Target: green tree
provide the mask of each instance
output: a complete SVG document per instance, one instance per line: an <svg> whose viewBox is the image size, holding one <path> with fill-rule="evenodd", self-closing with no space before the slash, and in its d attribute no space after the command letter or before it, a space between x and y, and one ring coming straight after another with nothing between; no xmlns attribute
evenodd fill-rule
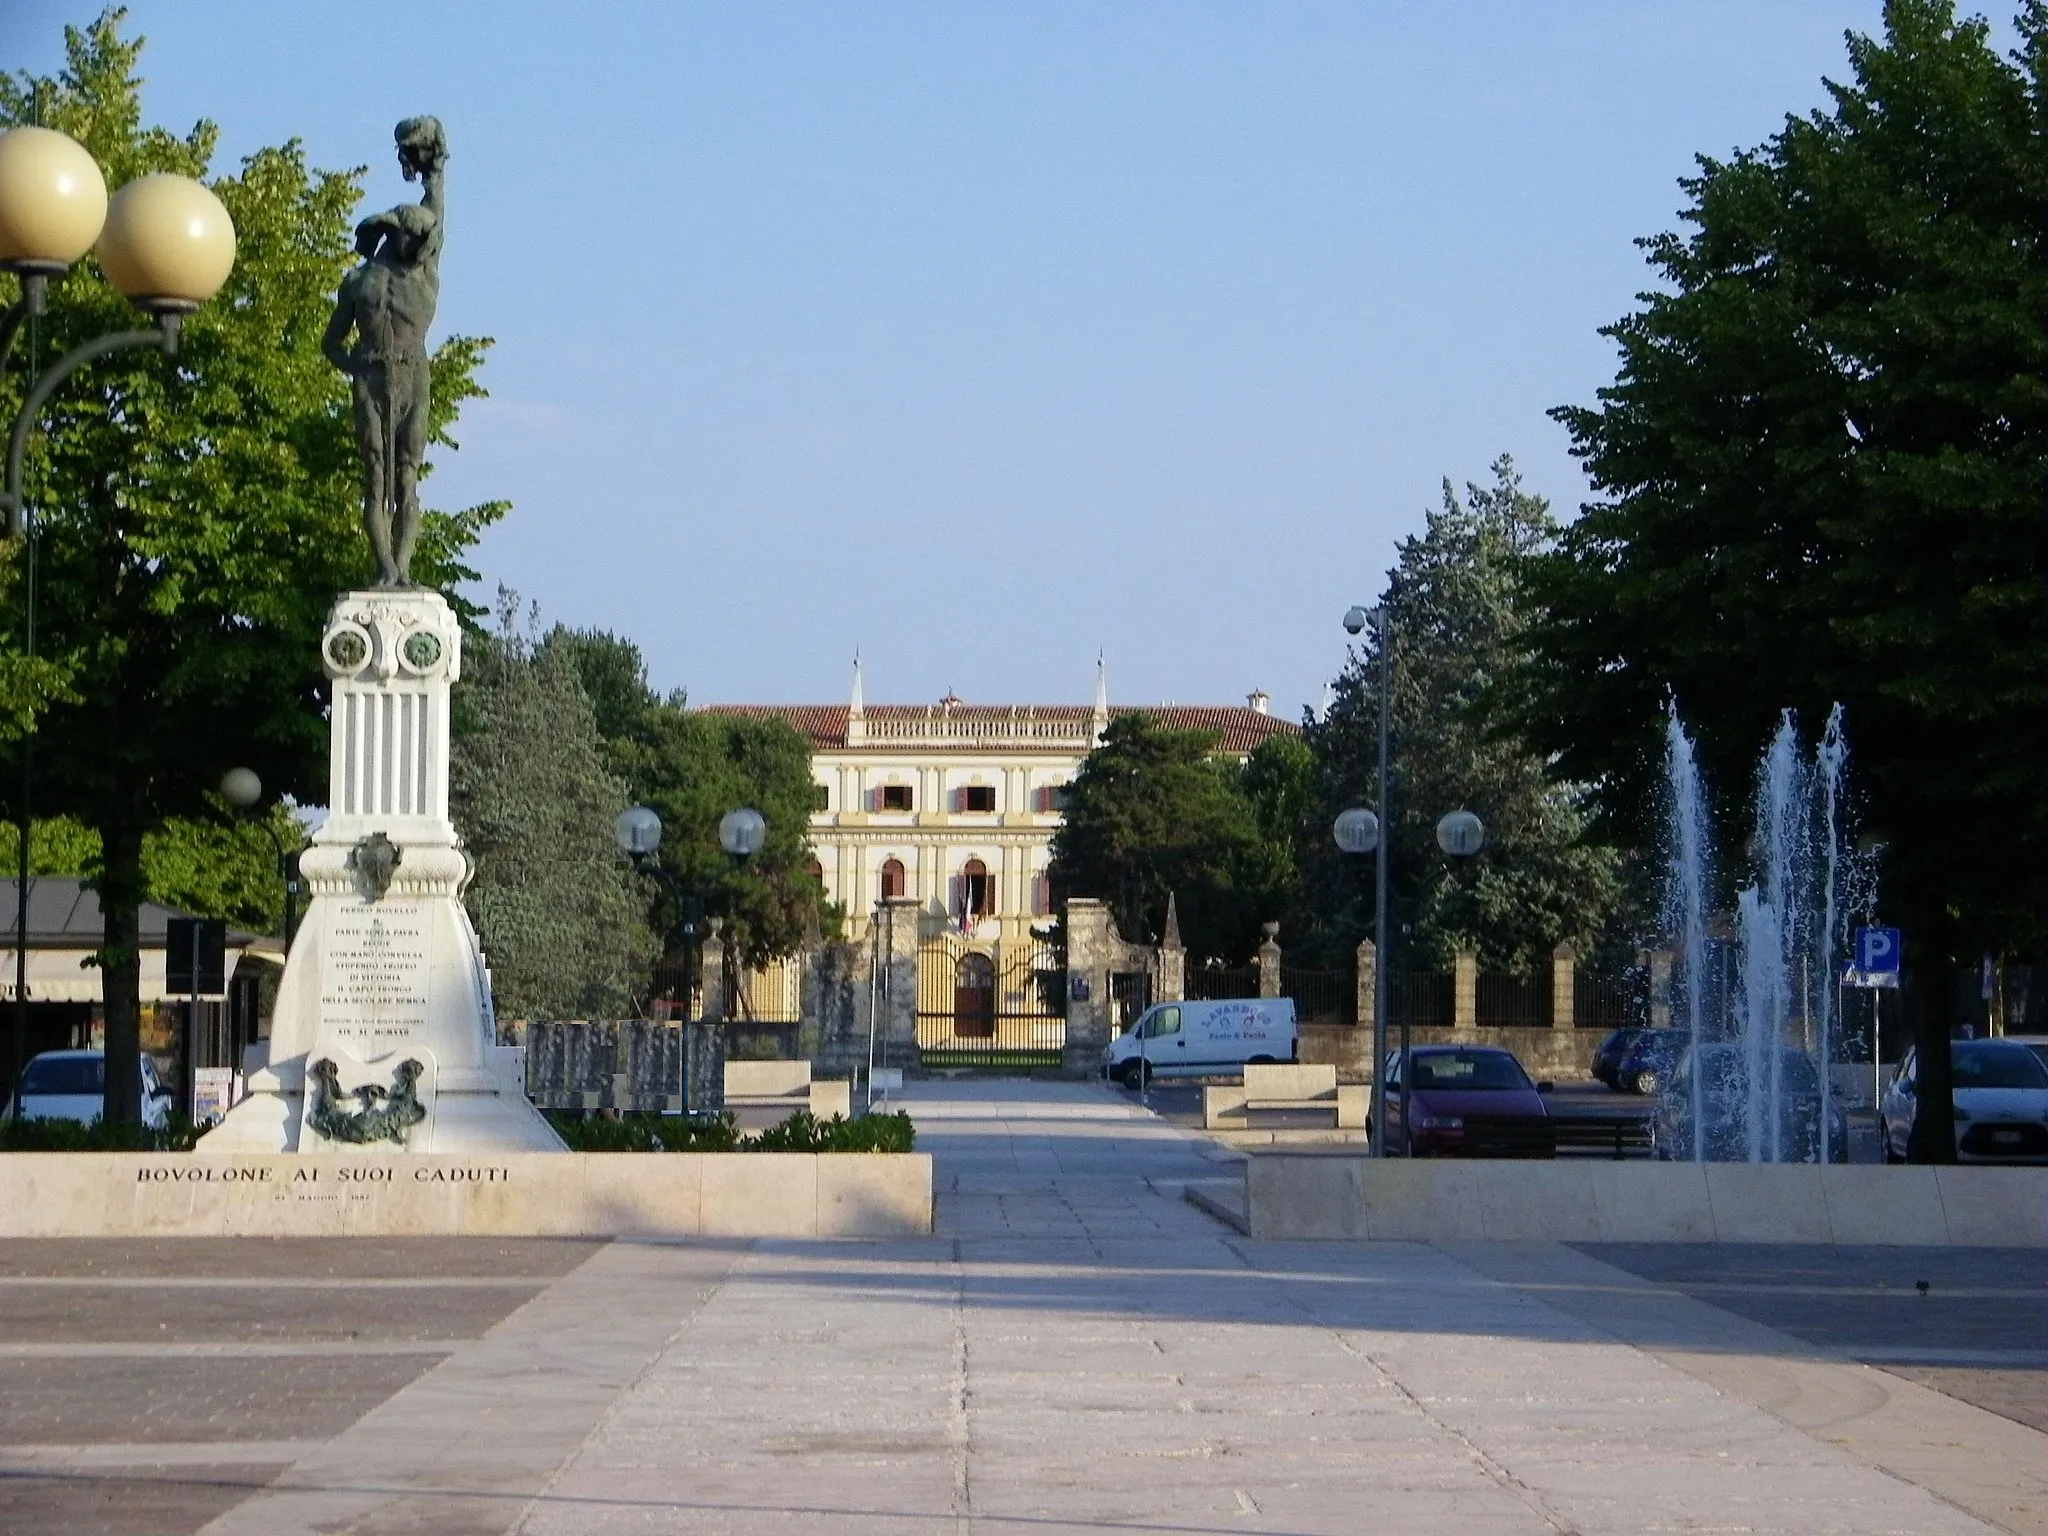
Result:
<svg viewBox="0 0 2048 1536"><path fill-rule="evenodd" d="M1446 480L1440 508L1428 514L1423 534L1403 540L1382 601L1393 620L1395 655L1391 681L1393 826L1389 852L1390 896L1402 924L1413 928L1417 961L1445 967L1460 948L1473 948L1487 967L1532 973L1561 941L1588 952L1607 929L1620 896L1617 854L1589 837L1583 795L1549 775L1544 757L1502 719L1488 691L1522 662L1532 610L1522 573L1557 531L1544 499L1524 491L1510 457L1495 462L1491 485L1468 484L1463 501ZM1345 855L1334 846L1329 828L1341 809L1377 803L1379 653L1376 631L1335 682L1332 706L1306 729L1306 744L1317 765L1318 806L1302 831L1303 911L1298 926L1335 961L1371 933L1373 860ZM1487 848L1476 858L1451 862L1436 847L1435 823L1452 809L1471 809L1487 824Z"/></svg>
<svg viewBox="0 0 2048 1536"><path fill-rule="evenodd" d="M490 964L495 1005L501 1016L517 1018L614 1018L626 1016L653 949L634 875L613 842L612 823L629 801L626 786L605 767L595 717L573 665L562 651L530 646L517 632L509 609L498 635L473 639L457 698L451 753L451 812L475 871L464 895Z"/></svg>
<svg viewBox="0 0 2048 1536"><path fill-rule="evenodd" d="M283 916L284 891L277 850L294 851L304 845L304 828L288 807L274 803L249 820L235 818L223 803L214 819L201 821L175 818L144 838L142 856L144 899L197 915L218 917L256 933L278 932ZM31 830L30 873L96 880L101 868L99 839L92 829L69 817L38 819Z"/></svg>
<svg viewBox="0 0 2048 1536"><path fill-rule="evenodd" d="M754 965L799 948L812 926L829 935L838 931L842 915L825 901L823 883L813 872L808 832L814 797L809 743L783 720L689 710L680 691L660 700L647 685L644 659L633 643L603 631L578 631L557 627L542 642L541 651L561 654L577 671L596 709L607 764L625 783L634 799L653 808L665 824L660 862L682 885L698 892L708 913L725 918L741 954ZM717 824L728 811L747 805L761 812L769 830L764 848L740 867L718 845ZM671 933L679 915L668 892L657 886L649 892L657 931Z"/></svg>
<svg viewBox="0 0 2048 1536"><path fill-rule="evenodd" d="M142 351L105 360L74 376L42 414L25 485L38 517L38 651L52 673L36 704L37 811L72 816L98 835L110 1119L135 1119L139 1017L136 909L146 892L144 845L175 818L206 819L222 772L245 763L281 792L316 801L324 796L325 730L317 638L335 592L359 583L366 570L347 388L318 349L336 283L348 266L358 172L313 172L296 143L255 152L231 175L212 174L216 129L204 121L182 135L144 124L137 66L142 44L121 37L122 12L110 9L88 28L66 30L66 67L56 79L0 78L0 128L37 117L83 142L115 185L159 169L207 179L237 224L239 259L223 293L188 320L177 360ZM89 259L52 287L39 362L91 336L137 323ZM468 574L459 556L500 506L429 516L415 570L426 585L445 587ZM453 338L435 356L435 439L445 449L456 410L474 394L483 341ZM0 551L0 679L21 680L23 544ZM16 369L1 401L10 417L25 387ZM13 795L20 774L7 772L0 794ZM0 302L13 300L12 280L0 277Z"/></svg>
<svg viewBox="0 0 2048 1536"><path fill-rule="evenodd" d="M2031 2L2020 12L2021 53L2001 59L1980 20L1958 23L1947 0L1890 0L1882 40L1850 35L1851 82L1829 85L1833 108L1790 120L1766 145L1723 161L1704 158L1685 186L1689 229L1643 242L1665 286L1606 332L1621 348L1620 374L1595 406L1557 410L1600 496L1533 575L1549 616L1531 638L1539 663L1525 691L1527 720L1570 777L1599 784L1603 809L1619 823L1644 825L1658 789L1656 743L1667 698L1674 697L1723 800L1724 844L1739 847L1753 761L1788 705L1816 730L1834 701L1844 703L1865 818L1886 833L1882 900L1919 960L1970 963L1984 950L2042 957L2048 881L2048 613L2044 613L2043 464L2048 462L2048 271L2042 241L2048 179L2048 11Z"/></svg>
<svg viewBox="0 0 2048 1536"><path fill-rule="evenodd" d="M1258 943L1258 923L1280 916L1292 870L1285 844L1268 837L1237 766L1216 757L1214 733L1170 730L1146 715L1130 714L1114 718L1069 785L1065 811L1051 848L1051 877L1060 894L1105 900L1127 940L1155 941L1162 935L1169 896L1175 898L1183 938L1192 956L1234 963L1246 960ZM1266 755L1257 774L1265 813L1277 818L1287 814L1287 761L1283 751Z"/></svg>

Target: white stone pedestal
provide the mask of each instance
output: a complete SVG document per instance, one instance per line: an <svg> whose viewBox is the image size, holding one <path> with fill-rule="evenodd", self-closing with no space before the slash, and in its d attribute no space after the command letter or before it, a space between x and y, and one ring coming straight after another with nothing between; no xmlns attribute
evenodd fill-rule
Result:
<svg viewBox="0 0 2048 1536"><path fill-rule="evenodd" d="M561 1141L525 1097L523 1051L497 1045L484 958L460 896L469 869L448 814L450 685L459 676L461 635L454 613L437 593L383 589L343 594L331 612L321 646L332 687L329 816L300 859L310 907L290 949L277 1000L266 1063L249 1076L247 1095L197 1147L205 1153L299 1152L383 1154L564 1150Z"/></svg>

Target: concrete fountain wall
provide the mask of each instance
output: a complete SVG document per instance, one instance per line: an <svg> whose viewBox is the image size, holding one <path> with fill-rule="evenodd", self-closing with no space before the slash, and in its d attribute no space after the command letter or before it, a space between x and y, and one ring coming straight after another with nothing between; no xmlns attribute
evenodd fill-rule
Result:
<svg viewBox="0 0 2048 1536"><path fill-rule="evenodd" d="M1226 1213L1257 1237L1277 1239L1362 1239L1429 1242L1484 1241L1732 1242L2048 1248L2048 1168L1549 1161L1381 1160L1352 1154L1257 1152L1248 1160L1242 1205Z"/></svg>

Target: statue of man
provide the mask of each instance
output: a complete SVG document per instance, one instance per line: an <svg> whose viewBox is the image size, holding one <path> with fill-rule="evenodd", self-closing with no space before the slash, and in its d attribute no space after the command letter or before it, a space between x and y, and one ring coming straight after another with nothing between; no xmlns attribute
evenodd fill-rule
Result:
<svg viewBox="0 0 2048 1536"><path fill-rule="evenodd" d="M356 226L356 250L365 260L344 277L322 346L327 359L352 379L355 427L362 462L365 527L376 563L377 586L410 587L410 566L420 518L416 480L429 435L430 371L425 339L438 303L438 264L443 242L443 171L448 151L442 124L431 116L400 121L394 133L404 178L424 181L423 200L369 216Z"/></svg>

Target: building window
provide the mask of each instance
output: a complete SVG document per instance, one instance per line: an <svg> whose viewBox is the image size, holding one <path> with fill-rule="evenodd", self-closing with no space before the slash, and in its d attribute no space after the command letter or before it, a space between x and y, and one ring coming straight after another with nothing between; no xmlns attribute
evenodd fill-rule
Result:
<svg viewBox="0 0 2048 1536"><path fill-rule="evenodd" d="M1040 874L1032 878L1032 915L1041 916L1051 915L1052 903L1050 881L1046 875Z"/></svg>
<svg viewBox="0 0 2048 1536"><path fill-rule="evenodd" d="M817 881L822 886L824 882L824 870L821 862L814 858L807 862L807 870L813 880Z"/></svg>
<svg viewBox="0 0 2048 1536"><path fill-rule="evenodd" d="M996 810L994 786L984 785L971 785L964 788L961 793L962 811L973 813L991 813Z"/></svg>
<svg viewBox="0 0 2048 1536"><path fill-rule="evenodd" d="M971 859L964 865L961 876L961 905L963 913L972 918L979 918L991 914L994 906L994 890L986 865L980 859Z"/></svg>
<svg viewBox="0 0 2048 1536"><path fill-rule="evenodd" d="M881 868L881 896L885 899L902 897L905 893L906 883L906 875L905 866L898 859L890 858L884 862Z"/></svg>
<svg viewBox="0 0 2048 1536"><path fill-rule="evenodd" d="M831 802L831 795L829 786L824 784L813 784L813 809L817 812L825 812L830 810Z"/></svg>
<svg viewBox="0 0 2048 1536"><path fill-rule="evenodd" d="M1047 809L1054 812L1064 812L1068 807L1071 789L1071 784L1061 784L1050 787L1047 792Z"/></svg>
<svg viewBox="0 0 2048 1536"><path fill-rule="evenodd" d="M882 786L880 793L880 807L885 812L910 812L913 808L913 795L912 786L905 784L891 784Z"/></svg>

